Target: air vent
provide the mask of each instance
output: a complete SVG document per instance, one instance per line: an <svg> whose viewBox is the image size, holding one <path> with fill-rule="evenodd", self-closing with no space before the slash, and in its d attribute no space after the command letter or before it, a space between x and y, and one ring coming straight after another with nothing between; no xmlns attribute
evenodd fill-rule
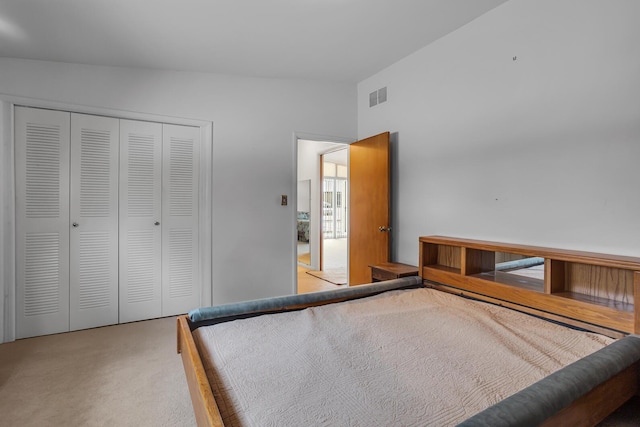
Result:
<svg viewBox="0 0 640 427"><path fill-rule="evenodd" d="M378 104L377 95L377 91L375 91L369 94L369 106L372 107Z"/></svg>
<svg viewBox="0 0 640 427"><path fill-rule="evenodd" d="M383 87L377 91L378 101L378 103L382 103L387 101L387 87Z"/></svg>
<svg viewBox="0 0 640 427"><path fill-rule="evenodd" d="M369 94L369 106L372 107L387 101L387 87L383 87Z"/></svg>

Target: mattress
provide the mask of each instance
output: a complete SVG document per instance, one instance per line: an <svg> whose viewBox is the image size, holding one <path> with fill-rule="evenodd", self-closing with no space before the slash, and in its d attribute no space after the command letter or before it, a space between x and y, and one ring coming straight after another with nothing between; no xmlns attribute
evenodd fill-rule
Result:
<svg viewBox="0 0 640 427"><path fill-rule="evenodd" d="M423 426L428 425L455 425L567 365L610 344L614 339L569 328L515 311L429 289L422 288L387 292L371 297L297 311L253 317L199 328L194 331L194 336L226 426L340 425L360 426L381 425Z"/></svg>

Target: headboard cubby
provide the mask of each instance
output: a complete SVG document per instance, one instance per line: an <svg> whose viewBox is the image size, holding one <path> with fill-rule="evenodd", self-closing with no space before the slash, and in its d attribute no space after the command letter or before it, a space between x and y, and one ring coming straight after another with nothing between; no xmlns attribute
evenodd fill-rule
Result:
<svg viewBox="0 0 640 427"><path fill-rule="evenodd" d="M419 237L419 273L426 285L450 292L471 296L613 336L640 332L640 258L533 246L438 236ZM486 286L490 281L496 286ZM502 262L503 258L511 261Z"/></svg>

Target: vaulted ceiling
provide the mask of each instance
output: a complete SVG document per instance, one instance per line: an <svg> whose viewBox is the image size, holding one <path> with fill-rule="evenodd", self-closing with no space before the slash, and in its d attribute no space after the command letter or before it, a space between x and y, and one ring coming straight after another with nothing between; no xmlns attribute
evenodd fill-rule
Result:
<svg viewBox="0 0 640 427"><path fill-rule="evenodd" d="M507 0L3 0L0 4L0 56L99 65L207 72L251 76L357 82L374 74L402 58L452 32Z"/></svg>

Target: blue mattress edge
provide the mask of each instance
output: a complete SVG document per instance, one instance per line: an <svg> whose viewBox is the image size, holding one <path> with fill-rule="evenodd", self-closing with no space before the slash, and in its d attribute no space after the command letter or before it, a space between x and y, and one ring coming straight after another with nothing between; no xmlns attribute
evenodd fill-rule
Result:
<svg viewBox="0 0 640 427"><path fill-rule="evenodd" d="M339 289L278 297L274 297L207 307L199 308L189 311L188 316L192 323L204 322L227 317L241 316L246 314L278 310L297 305L320 303L326 301L343 298L355 298L378 294L386 291L422 285L422 279L418 276L410 276L397 279L375 283L361 285Z"/></svg>
<svg viewBox="0 0 640 427"><path fill-rule="evenodd" d="M490 426L495 427L520 426L536 426L566 407L572 402L584 395L600 384L608 380L640 360L640 335L630 335L616 341L605 347L563 368L468 419L458 425L460 427L469 427Z"/></svg>

